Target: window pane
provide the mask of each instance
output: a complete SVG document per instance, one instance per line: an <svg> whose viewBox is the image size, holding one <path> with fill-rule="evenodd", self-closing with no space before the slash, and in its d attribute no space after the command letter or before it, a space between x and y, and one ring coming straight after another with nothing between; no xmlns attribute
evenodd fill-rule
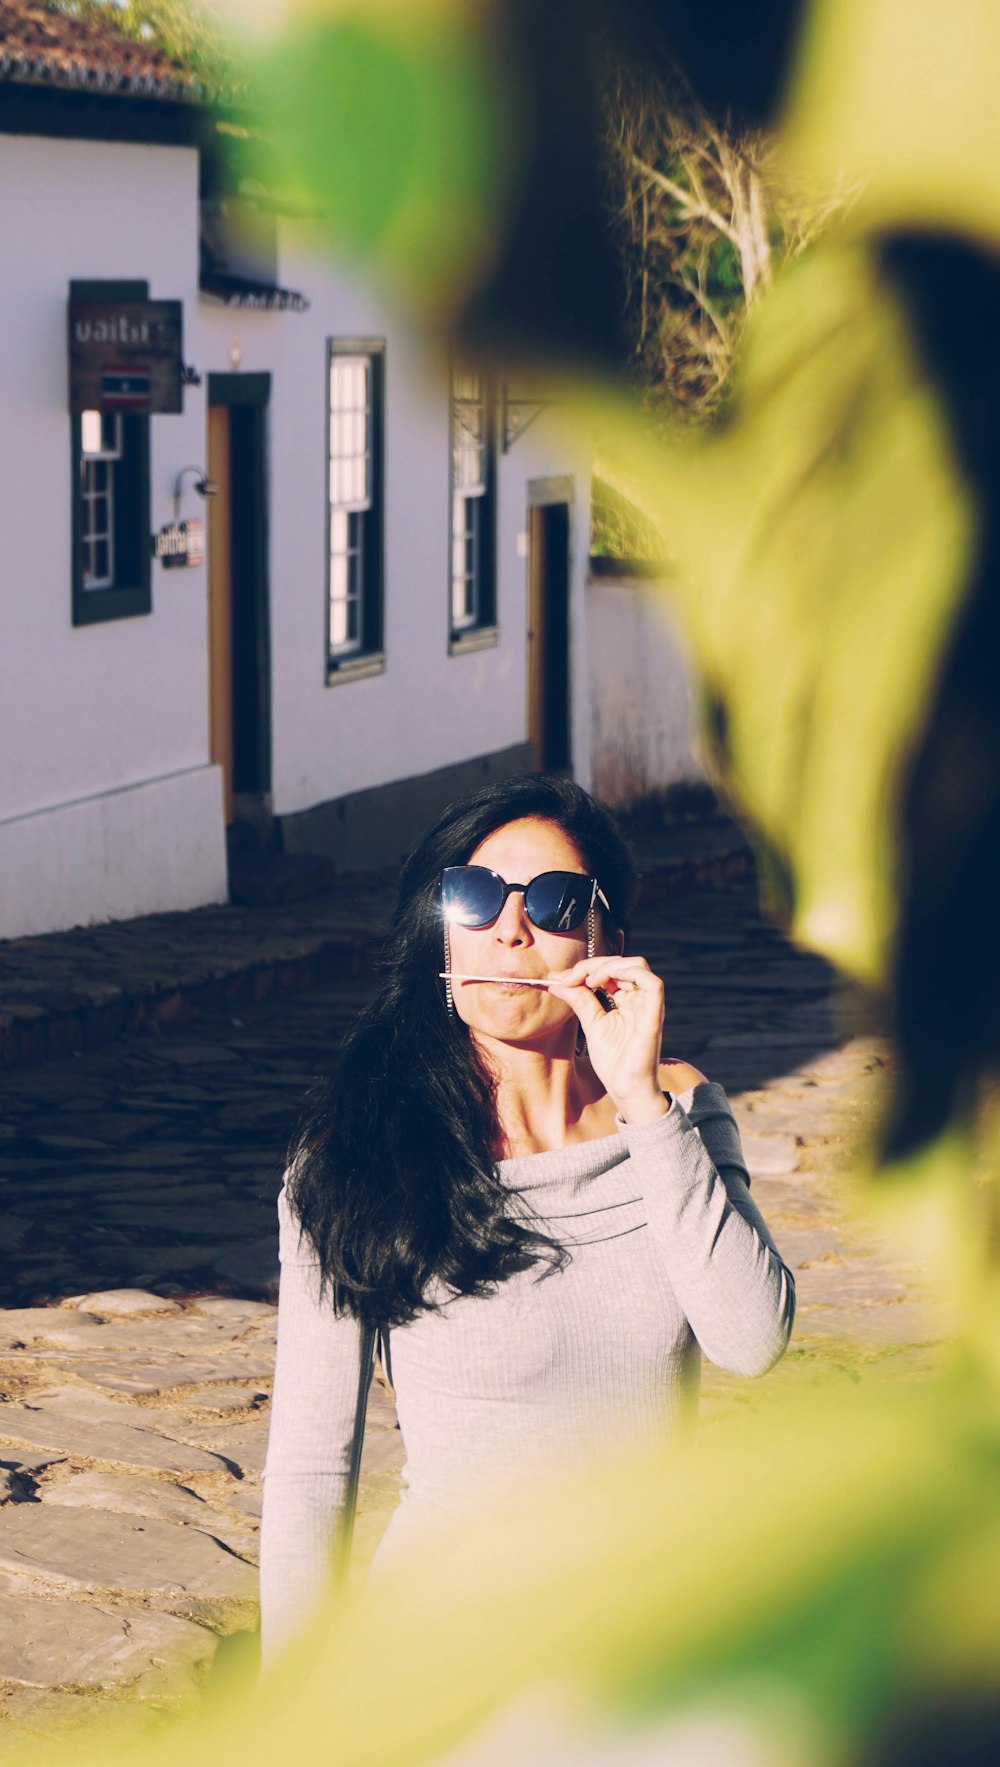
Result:
<svg viewBox="0 0 1000 1767"><path fill-rule="evenodd" d="M453 504L452 561L452 591L451 596L452 624L456 629L476 624L479 616L478 599L478 539L479 499L455 495Z"/></svg>
<svg viewBox="0 0 1000 1767"><path fill-rule="evenodd" d="M332 554L342 554L346 552L348 543L349 517L348 513L342 509L332 509L330 519L330 545Z"/></svg>
<svg viewBox="0 0 1000 1767"><path fill-rule="evenodd" d="M371 367L369 358L342 356L332 358L330 374L330 503L356 508L368 506L371 494L370 472L371 434Z"/></svg>
<svg viewBox="0 0 1000 1767"><path fill-rule="evenodd" d="M360 596L361 589L361 565L363 552L364 516L359 512L349 514L348 523L348 556L353 559L355 570L352 592Z"/></svg>
<svg viewBox="0 0 1000 1767"><path fill-rule="evenodd" d="M361 648L363 635L362 604L364 565L364 525L366 518L364 512L339 510L331 512L330 607L330 643L332 651L344 653Z"/></svg>
<svg viewBox="0 0 1000 1767"><path fill-rule="evenodd" d="M355 457L348 457L341 465L340 498L345 504L354 505L363 499L364 487L364 473L359 474L358 463Z"/></svg>
<svg viewBox="0 0 1000 1767"><path fill-rule="evenodd" d="M99 460L107 461L120 459L122 451L122 421L120 413L102 413L98 411L87 411L81 415L81 454L86 465Z"/></svg>
<svg viewBox="0 0 1000 1767"><path fill-rule="evenodd" d="M83 411L81 419L81 441L82 451L85 455L98 453L102 445L102 420L100 411Z"/></svg>
<svg viewBox="0 0 1000 1767"><path fill-rule="evenodd" d="M479 373L457 367L452 374L452 482L455 489L467 490L485 487L486 404L484 383Z"/></svg>
<svg viewBox="0 0 1000 1767"><path fill-rule="evenodd" d="M330 608L330 637L331 649L335 650L342 647L347 637L347 604L344 593L346 587L347 567L346 559L331 560L331 585L336 584L336 592L332 594Z"/></svg>
<svg viewBox="0 0 1000 1767"><path fill-rule="evenodd" d="M81 576L84 589L109 588L114 584L114 557L113 538L114 504L113 498L114 468L111 462L100 458L93 459L83 458L81 470L81 508L82 520L81 543Z"/></svg>

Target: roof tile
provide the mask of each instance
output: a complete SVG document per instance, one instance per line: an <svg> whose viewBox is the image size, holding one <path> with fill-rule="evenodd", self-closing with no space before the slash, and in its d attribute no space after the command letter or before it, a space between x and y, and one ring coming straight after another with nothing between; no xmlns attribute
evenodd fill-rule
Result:
<svg viewBox="0 0 1000 1767"><path fill-rule="evenodd" d="M116 29L112 19L76 18L41 0L0 0L0 81L192 102L210 96L196 75L184 63L152 45L135 41Z"/></svg>

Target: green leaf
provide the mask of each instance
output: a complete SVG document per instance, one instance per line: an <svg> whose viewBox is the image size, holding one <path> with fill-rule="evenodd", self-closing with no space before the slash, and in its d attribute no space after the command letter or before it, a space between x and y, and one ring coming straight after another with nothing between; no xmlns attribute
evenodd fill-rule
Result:
<svg viewBox="0 0 1000 1767"><path fill-rule="evenodd" d="M741 384L730 423L709 440L640 448L620 429L620 451L632 449L633 473L645 479L645 504L678 549L677 595L708 711L708 739L723 783L747 812L790 883L793 932L869 982L883 983L888 972L899 888L894 827L902 778L967 574L975 524L937 399L910 347L904 315L863 250L828 246L786 276L748 322Z"/></svg>
<svg viewBox="0 0 1000 1767"><path fill-rule="evenodd" d="M997 69L1000 64L1000 10L993 0L965 0L945 12L937 0L815 0L806 11L806 28L784 136L789 157L827 189L845 185L857 192L856 222L864 226L924 224L1000 238L1000 179L996 176L1000 142L1000 112L997 105Z"/></svg>
<svg viewBox="0 0 1000 1767"><path fill-rule="evenodd" d="M499 129L503 68L488 65L485 41L461 8L423 4L402 20L398 7L382 4L340 6L327 16L307 15L251 62L251 83L260 98L267 140L261 156L261 177L283 200L317 216L320 237L330 249L362 260L391 283L406 282L408 295L429 310L451 306L485 263L504 202L511 152Z"/></svg>

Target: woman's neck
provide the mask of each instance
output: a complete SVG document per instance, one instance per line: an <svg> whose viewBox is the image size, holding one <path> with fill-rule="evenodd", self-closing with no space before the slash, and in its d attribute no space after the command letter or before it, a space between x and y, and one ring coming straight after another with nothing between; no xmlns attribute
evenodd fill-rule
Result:
<svg viewBox="0 0 1000 1767"><path fill-rule="evenodd" d="M556 1149L614 1132L615 1109L584 1055L577 1058L573 1043L558 1051L477 1038L496 1083L495 1099L499 1132L497 1157L506 1158Z"/></svg>

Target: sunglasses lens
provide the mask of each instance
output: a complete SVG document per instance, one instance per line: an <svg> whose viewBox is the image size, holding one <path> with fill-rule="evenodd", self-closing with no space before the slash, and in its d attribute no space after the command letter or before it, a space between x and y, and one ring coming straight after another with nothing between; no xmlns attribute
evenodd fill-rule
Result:
<svg viewBox="0 0 1000 1767"><path fill-rule="evenodd" d="M442 903L445 917L448 922L472 928L486 926L500 914L503 901L503 884L496 874L484 867L466 866L445 869L442 875Z"/></svg>
<svg viewBox="0 0 1000 1767"><path fill-rule="evenodd" d="M546 932L569 932L580 926L585 919L592 902L592 880L588 877L566 872L549 872L538 875L530 884L525 895L525 910L535 926Z"/></svg>

